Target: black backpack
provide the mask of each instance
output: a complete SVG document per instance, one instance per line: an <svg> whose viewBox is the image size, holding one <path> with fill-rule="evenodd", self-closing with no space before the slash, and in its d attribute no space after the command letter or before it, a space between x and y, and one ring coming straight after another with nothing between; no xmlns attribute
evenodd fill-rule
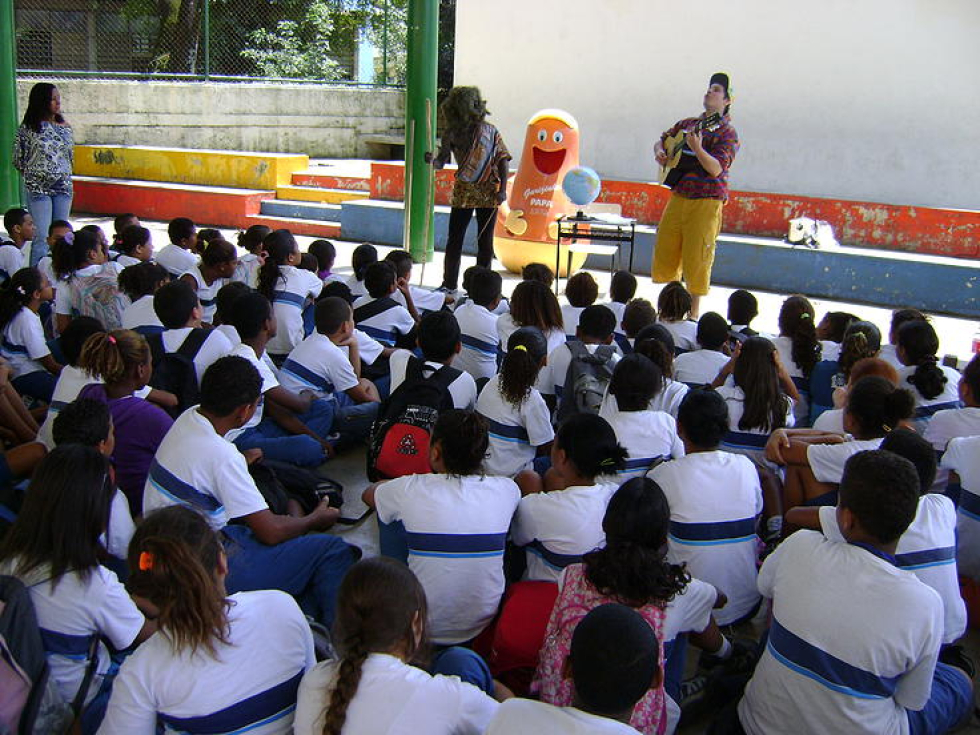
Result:
<svg viewBox="0 0 980 735"><path fill-rule="evenodd" d="M176 408L167 410L175 418L188 408L197 404L200 398L199 385L194 360L210 333L208 329L194 328L175 352L166 352L163 340L163 334L153 334L145 336L150 347L153 366L153 374L149 384L153 388L172 393L177 397L178 403Z"/></svg>
<svg viewBox="0 0 980 735"><path fill-rule="evenodd" d="M598 414L614 368L615 348L610 345L600 345L594 353L589 351L584 343L576 341L566 343L572 357L566 375L561 399L558 410L558 423L577 413Z"/></svg>
<svg viewBox="0 0 980 735"><path fill-rule="evenodd" d="M367 473L371 482L413 474L431 473L428 456L430 434L441 410L453 409L453 399L448 387L462 374L460 370L446 365L425 376L426 366L421 359L413 356L407 361L405 379L380 406L377 418L372 428L367 457Z"/></svg>

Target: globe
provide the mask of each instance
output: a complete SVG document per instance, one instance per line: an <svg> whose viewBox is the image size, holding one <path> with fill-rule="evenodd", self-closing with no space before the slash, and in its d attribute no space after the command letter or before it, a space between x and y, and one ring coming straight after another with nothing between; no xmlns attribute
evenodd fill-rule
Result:
<svg viewBox="0 0 980 735"><path fill-rule="evenodd" d="M576 166L568 171L563 178L562 187L565 194L572 203L581 207L591 204L598 196L601 190L601 180L594 170L585 166Z"/></svg>

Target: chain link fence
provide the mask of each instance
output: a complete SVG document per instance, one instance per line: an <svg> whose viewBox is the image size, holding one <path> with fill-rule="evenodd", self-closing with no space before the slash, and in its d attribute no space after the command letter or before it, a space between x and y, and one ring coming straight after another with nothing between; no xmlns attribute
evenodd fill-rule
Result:
<svg viewBox="0 0 980 735"><path fill-rule="evenodd" d="M14 0L18 74L94 78L177 79L228 81L267 80L326 82L395 86L405 83L407 0Z"/></svg>

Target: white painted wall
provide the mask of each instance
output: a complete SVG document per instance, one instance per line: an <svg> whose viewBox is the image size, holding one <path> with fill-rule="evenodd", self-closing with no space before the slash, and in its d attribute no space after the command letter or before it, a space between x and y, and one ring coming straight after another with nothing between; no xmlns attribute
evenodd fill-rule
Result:
<svg viewBox="0 0 980 735"><path fill-rule="evenodd" d="M711 0L692 3L657 0L492 0L457 0L456 83L479 85L511 151L520 154L526 120L539 108L560 107L574 113L582 128L581 160L609 177L645 180L656 178L651 148L659 133L679 118L697 113L711 72L729 71L737 97L732 113L743 147L732 169L731 186L737 189L905 204L980 209L980 8L978 0Z"/></svg>

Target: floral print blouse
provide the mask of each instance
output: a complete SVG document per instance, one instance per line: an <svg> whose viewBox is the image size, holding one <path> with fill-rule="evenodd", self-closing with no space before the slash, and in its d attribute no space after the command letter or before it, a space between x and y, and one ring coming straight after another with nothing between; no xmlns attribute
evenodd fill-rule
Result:
<svg viewBox="0 0 980 735"><path fill-rule="evenodd" d="M71 126L53 124L43 120L40 124L40 132L23 125L18 128L13 147L13 166L23 174L26 190L32 195L72 195L73 135Z"/></svg>

